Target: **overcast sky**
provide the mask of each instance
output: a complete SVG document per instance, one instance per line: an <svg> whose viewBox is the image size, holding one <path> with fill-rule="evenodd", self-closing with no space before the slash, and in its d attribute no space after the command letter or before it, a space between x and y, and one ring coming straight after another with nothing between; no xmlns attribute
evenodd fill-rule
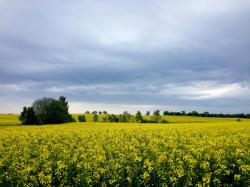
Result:
<svg viewBox="0 0 250 187"><path fill-rule="evenodd" d="M116 113L126 110L133 112L160 109L160 110L189 111L196 110L200 112L208 111L213 112L231 113L250 112L250 0L126 0L122 1L114 0L70 0L42 0L38 1L30 0L0 0L0 113L16 113L21 111L24 105L31 105L34 100L44 96L57 98L61 95L66 96L70 104L70 112L79 113L89 110L105 110Z"/></svg>

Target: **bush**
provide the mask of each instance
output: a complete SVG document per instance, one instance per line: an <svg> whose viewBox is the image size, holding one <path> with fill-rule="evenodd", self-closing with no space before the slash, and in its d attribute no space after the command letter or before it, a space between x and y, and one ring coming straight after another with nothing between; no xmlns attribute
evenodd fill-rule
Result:
<svg viewBox="0 0 250 187"><path fill-rule="evenodd" d="M144 119L140 122L143 123L158 123L158 121L151 119L149 120L145 119Z"/></svg>
<svg viewBox="0 0 250 187"><path fill-rule="evenodd" d="M86 122L86 118L85 115L79 115L78 117L78 121L81 122Z"/></svg>
<svg viewBox="0 0 250 187"><path fill-rule="evenodd" d="M110 122L119 122L119 119L116 115L112 114L108 114L107 121Z"/></svg>
<svg viewBox="0 0 250 187"><path fill-rule="evenodd" d="M162 123L169 123L166 119L163 119L159 122Z"/></svg>
<svg viewBox="0 0 250 187"><path fill-rule="evenodd" d="M98 115L96 114L94 114L93 118L93 122L98 122Z"/></svg>

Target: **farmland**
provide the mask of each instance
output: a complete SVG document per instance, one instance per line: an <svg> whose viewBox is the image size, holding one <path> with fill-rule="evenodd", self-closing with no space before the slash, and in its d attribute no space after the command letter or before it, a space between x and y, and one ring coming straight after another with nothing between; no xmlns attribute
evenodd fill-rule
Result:
<svg viewBox="0 0 250 187"><path fill-rule="evenodd" d="M167 124L106 123L95 123L91 122L81 123L71 123L58 125L24 126L18 124L18 115L1 115L0 124L0 173L0 186L12 185L17 186L56 186L60 185L67 186L141 186L192 186L196 185L211 186L248 186L250 174L250 121L246 119L239 122L235 119L219 118L208 118L168 116L164 117L171 123ZM91 114L86 118L91 120Z"/></svg>
<svg viewBox="0 0 250 187"><path fill-rule="evenodd" d="M166 119L168 122L173 123L201 123L220 122L233 122L237 121L237 118L224 118L208 117L204 117L186 116L162 116L162 119ZM20 121L18 119L19 115L15 114L0 114L0 126L19 125L20 125ZM93 120L93 114L84 114L86 117L87 122L92 122ZM100 123L101 122L103 122L103 118L104 118L108 116L104 114L98 114ZM80 114L73 114L73 116L76 120ZM241 121L249 121L250 123L250 119L241 119ZM144 116L145 119L149 119L151 117L149 116ZM132 116L133 118L135 117L133 116Z"/></svg>

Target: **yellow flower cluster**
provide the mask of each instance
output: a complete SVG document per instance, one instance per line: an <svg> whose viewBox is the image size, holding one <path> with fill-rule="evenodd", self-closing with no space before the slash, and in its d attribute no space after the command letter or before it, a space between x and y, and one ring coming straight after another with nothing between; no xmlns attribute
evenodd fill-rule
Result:
<svg viewBox="0 0 250 187"><path fill-rule="evenodd" d="M190 124L169 124L165 125L155 124L107 124L74 124L39 126L26 126L4 127L0 128L0 186L248 186L250 175L250 122L222 122L218 123Z"/></svg>

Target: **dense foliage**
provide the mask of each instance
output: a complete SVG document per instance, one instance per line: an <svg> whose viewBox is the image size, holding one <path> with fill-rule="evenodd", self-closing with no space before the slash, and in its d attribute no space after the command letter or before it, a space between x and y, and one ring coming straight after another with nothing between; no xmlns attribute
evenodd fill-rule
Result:
<svg viewBox="0 0 250 187"><path fill-rule="evenodd" d="M211 123L176 125L144 125L122 124L118 125L106 124L72 125L74 124L57 126L3 127L0 130L0 186L118 186L230 186L248 186L250 174L250 122L243 122Z"/></svg>
<svg viewBox="0 0 250 187"><path fill-rule="evenodd" d="M58 100L56 100L52 98L45 98L39 99L35 101L34 102L31 107L24 107L19 119L22 123L23 124L56 124L68 122L72 122L73 121L73 117L69 114L68 109L68 102L67 102L65 97L61 96Z"/></svg>
<svg viewBox="0 0 250 187"><path fill-rule="evenodd" d="M23 124L39 124L39 122L38 118L35 114L35 112L33 108L34 107L24 107L19 118L19 119L22 123Z"/></svg>
<svg viewBox="0 0 250 187"><path fill-rule="evenodd" d="M86 118L85 115L79 115L78 117L78 121L81 122L86 122Z"/></svg>
<svg viewBox="0 0 250 187"><path fill-rule="evenodd" d="M172 112L166 111L165 112L164 110L163 115L174 116L189 116L206 117L212 117L229 118L250 118L250 114L238 113L240 114L223 114L221 113L219 114L206 112L200 113L196 111L189 112L187 113L186 111L176 112L170 111Z"/></svg>

